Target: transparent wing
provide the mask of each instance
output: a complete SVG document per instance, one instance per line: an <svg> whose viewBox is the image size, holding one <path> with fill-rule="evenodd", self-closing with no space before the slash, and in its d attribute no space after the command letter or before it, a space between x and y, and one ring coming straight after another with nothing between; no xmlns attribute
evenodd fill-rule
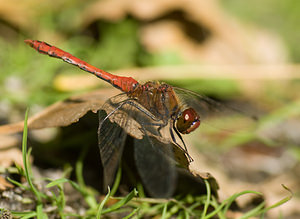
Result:
<svg viewBox="0 0 300 219"><path fill-rule="evenodd" d="M233 107L214 100L210 98L205 96L186 89L175 87L174 86L174 90L179 99L181 104L185 107L190 107L194 108L199 115L201 120L205 120L211 117L216 116L224 115L224 116L228 115L232 115L246 119L247 119L252 122L256 121L258 119L257 118L249 113Z"/></svg>
<svg viewBox="0 0 300 219"><path fill-rule="evenodd" d="M108 186L112 186L115 176L116 172L118 168L123 151L126 139L127 134L118 124L110 122L108 119L104 121L102 120L107 116L106 112L101 110L99 113L99 124L98 135L98 143L100 151L100 155L103 168L103 172L104 182L103 181L104 190L106 190Z"/></svg>
<svg viewBox="0 0 300 219"><path fill-rule="evenodd" d="M138 172L141 177L143 184L151 196L165 198L170 197L173 193L176 187L177 176L175 163L173 159L173 153L171 144L165 144L153 137L146 136L142 139L135 139L134 144L134 154L136 165Z"/></svg>
<svg viewBox="0 0 300 219"><path fill-rule="evenodd" d="M184 105L194 108L201 117L202 118L206 118L211 115L215 113L221 113L233 111L234 110L225 105L210 98L192 91L182 88L174 87L175 92L179 98L181 103Z"/></svg>

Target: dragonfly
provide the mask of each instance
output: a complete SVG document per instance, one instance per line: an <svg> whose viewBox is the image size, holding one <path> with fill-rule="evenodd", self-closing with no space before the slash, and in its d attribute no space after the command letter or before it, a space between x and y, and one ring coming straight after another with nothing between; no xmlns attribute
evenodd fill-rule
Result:
<svg viewBox="0 0 300 219"><path fill-rule="evenodd" d="M218 111L223 108L222 104L207 97L186 89L175 87L162 82L150 81L142 84L131 77L118 76L93 66L69 53L62 50L45 42L29 39L24 42L40 53L48 55L51 57L58 58L83 70L90 73L107 82L123 93L108 99L102 107L103 111L99 111L99 120L98 137L101 161L104 169L104 186L112 185L117 170L121 159L126 140L128 135L133 137L134 152L134 156L138 172L146 188L151 195L157 197L170 197L174 191L176 178L176 163L174 160L174 154L178 149L182 152L189 163L193 161L182 136L191 133L199 127L202 121L210 111Z"/></svg>

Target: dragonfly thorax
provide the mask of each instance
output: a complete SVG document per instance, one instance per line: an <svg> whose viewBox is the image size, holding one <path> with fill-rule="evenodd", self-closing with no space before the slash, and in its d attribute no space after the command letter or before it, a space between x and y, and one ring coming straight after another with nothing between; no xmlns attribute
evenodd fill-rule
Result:
<svg viewBox="0 0 300 219"><path fill-rule="evenodd" d="M170 119L172 115L177 114L179 108L178 99L172 87L166 84L157 82L147 82L141 86L140 84L134 89L135 90L127 95L131 98L134 98L136 101L150 112L158 119L166 121Z"/></svg>

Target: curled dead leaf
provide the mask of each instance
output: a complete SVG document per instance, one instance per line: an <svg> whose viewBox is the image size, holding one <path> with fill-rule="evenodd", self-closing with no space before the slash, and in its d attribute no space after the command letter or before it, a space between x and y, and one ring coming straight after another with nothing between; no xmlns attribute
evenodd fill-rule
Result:
<svg viewBox="0 0 300 219"><path fill-rule="evenodd" d="M109 95L113 96L117 91L113 89L103 89L96 91L71 97L63 101L58 102L48 107L41 112L33 116L28 119L28 129L37 129L55 127L64 127L76 122L89 111L96 113L101 107ZM10 134L20 132L23 130L23 121L18 123L5 125L0 127L0 134Z"/></svg>

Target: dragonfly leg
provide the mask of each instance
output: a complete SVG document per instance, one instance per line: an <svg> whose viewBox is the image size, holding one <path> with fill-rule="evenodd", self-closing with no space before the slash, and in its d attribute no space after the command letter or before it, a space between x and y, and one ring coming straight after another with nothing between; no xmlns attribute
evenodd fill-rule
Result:
<svg viewBox="0 0 300 219"><path fill-rule="evenodd" d="M121 102L121 104L120 104L115 108L114 109L113 111L112 111L108 114L106 116L101 122L99 125L100 128L105 121L107 119L122 107L126 102Z"/></svg>
<svg viewBox="0 0 300 219"><path fill-rule="evenodd" d="M155 121L159 121L161 120L157 118L147 110L142 107L136 103L134 99L126 99L126 100L119 102L117 107L113 108L115 109L109 113L102 121L100 125L101 126L103 122L111 116L117 111L121 109L124 105L128 104L135 107L137 109L146 115L150 118ZM162 124L156 123L159 124L158 126L160 126L164 127L165 125L166 124ZM153 124L154 126L155 124L155 123ZM162 127L158 128L160 129Z"/></svg>
<svg viewBox="0 0 300 219"><path fill-rule="evenodd" d="M188 157L189 162L192 162L193 160L193 159L189 154L185 143L181 135L177 130L175 126L174 122L172 122L172 128L170 125L170 134L173 141L180 149L184 151L184 152ZM173 130L174 130L176 134L179 138L181 141L183 145L183 147L178 143L177 142L173 132Z"/></svg>

